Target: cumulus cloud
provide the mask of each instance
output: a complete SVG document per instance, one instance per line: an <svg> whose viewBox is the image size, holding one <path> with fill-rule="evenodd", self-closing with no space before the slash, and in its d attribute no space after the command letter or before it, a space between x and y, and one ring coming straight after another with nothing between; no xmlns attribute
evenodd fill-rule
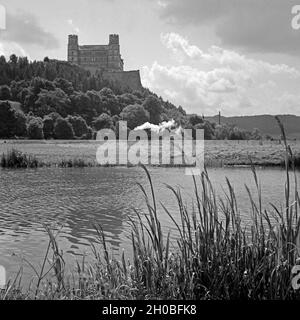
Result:
<svg viewBox="0 0 300 320"><path fill-rule="evenodd" d="M246 114L261 113L262 108L274 114L274 107L279 108L279 101L274 98L278 95L277 81L282 80L293 82L300 80L300 71L285 64L273 64L260 60L252 59L233 51L214 46L205 51L194 45L191 45L187 39L178 34L170 33L161 35L161 41L175 59L174 65L162 65L156 61L150 66L145 66L142 70L143 84L173 102L182 105L190 112L214 114L221 109L227 114Z"/></svg>
<svg viewBox="0 0 300 320"><path fill-rule="evenodd" d="M36 45L48 49L54 49L59 47L59 42L55 36L51 33L45 30L39 23L37 17L30 13L19 11L15 13L7 12L7 25L6 30L1 31L1 40L7 43L16 43L20 45Z"/></svg>
<svg viewBox="0 0 300 320"><path fill-rule="evenodd" d="M209 25L214 29L216 34L220 38L222 46L227 45L244 48L248 50L259 52L277 52L298 55L300 47L300 32L295 31L291 26L292 15L291 10L293 6L299 4L297 0L228 0L224 1L216 0L169 0L164 7L160 7L162 18L173 24L192 25Z"/></svg>
<svg viewBox="0 0 300 320"><path fill-rule="evenodd" d="M272 64L264 61L247 58L243 55L231 50L226 50L217 46L212 46L207 52L203 52L201 49L194 45L191 45L187 39L176 33L167 33L161 35L161 40L165 47L169 49L180 62L191 59L201 61L211 65L228 66L233 69L247 69L251 72L257 73L258 72L268 72L274 74L278 74L285 73L298 78L300 74L299 70L298 70L285 64Z"/></svg>
<svg viewBox="0 0 300 320"><path fill-rule="evenodd" d="M223 95L227 95L228 100L233 102L232 93L237 91L237 86L233 78L233 74L229 69L219 70L214 70L207 72L188 66L165 66L161 65L157 62L154 62L151 67L144 67L142 71L143 83L151 89L172 101L185 107L190 112L197 112L197 113L211 111L216 112L223 101L224 103Z"/></svg>
<svg viewBox="0 0 300 320"><path fill-rule="evenodd" d="M168 33L164 34L161 34L161 39L162 43L176 55L178 59L182 60L186 57L193 58L193 59L202 57L203 56L203 52L196 46L192 45L189 44L188 40L184 38L178 34L174 33Z"/></svg>

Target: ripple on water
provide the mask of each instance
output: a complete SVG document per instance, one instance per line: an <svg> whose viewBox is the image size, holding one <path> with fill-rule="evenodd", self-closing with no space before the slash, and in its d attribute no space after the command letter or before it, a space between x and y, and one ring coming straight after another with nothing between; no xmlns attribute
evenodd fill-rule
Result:
<svg viewBox="0 0 300 320"><path fill-rule="evenodd" d="M41 262L48 242L47 236L41 224L46 223L57 231L61 230L58 238L61 249L66 253L68 262L88 251L91 255L90 243L97 243L97 234L94 228L94 224L100 224L103 228L111 248L118 250L122 248L129 249L130 237L129 216L134 217L133 207L145 209L144 198L136 182L140 182L149 192L149 184L142 168L96 168L74 169L42 168L37 170L0 170L0 258L0 264L4 264L10 271L16 271L16 259L12 259L11 254L24 255L36 266ZM150 172L153 180L158 201L163 201L172 213L175 219L179 218L179 212L174 197L164 184L181 187L183 191L183 196L188 202L193 196L193 185L192 178L184 175L184 168L151 168ZM225 176L230 179L236 192L240 213L246 224L251 223L248 197L244 187L245 182L249 183L250 190L254 191L255 187L253 178L249 168L218 168L209 170L210 177L219 195L223 195L226 188ZM258 170L258 175L261 180L265 206L269 206L268 202L273 202L277 205L283 200L284 192L284 172L280 170ZM160 207L159 214L164 230L172 229L172 235L176 237L176 229L172 224L169 218Z"/></svg>

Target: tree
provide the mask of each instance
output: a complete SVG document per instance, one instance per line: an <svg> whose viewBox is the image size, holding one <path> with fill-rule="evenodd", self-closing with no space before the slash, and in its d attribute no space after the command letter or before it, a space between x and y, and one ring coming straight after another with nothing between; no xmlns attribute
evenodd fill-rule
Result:
<svg viewBox="0 0 300 320"><path fill-rule="evenodd" d="M54 128L54 121L51 117L47 116L45 116L43 120L43 130L44 138L47 139L53 138L54 132L53 134Z"/></svg>
<svg viewBox="0 0 300 320"><path fill-rule="evenodd" d="M16 55L14 54L13 53L10 57L10 58L9 62L15 65L17 64L18 59Z"/></svg>
<svg viewBox="0 0 300 320"><path fill-rule="evenodd" d="M177 110L183 115L185 116L186 115L186 111L181 107L183 106L179 106Z"/></svg>
<svg viewBox="0 0 300 320"><path fill-rule="evenodd" d="M87 125L86 121L80 116L73 116L69 115L66 119L72 126L76 137L81 137L89 133L89 128Z"/></svg>
<svg viewBox="0 0 300 320"><path fill-rule="evenodd" d="M22 90L28 87L28 82L24 80L16 82L17 81L12 81L10 85L12 100L15 101L24 102L19 98L21 98L21 94Z"/></svg>
<svg viewBox="0 0 300 320"><path fill-rule="evenodd" d="M74 132L72 126L66 119L62 118L58 118L55 123L54 126L54 135L56 139L62 139L69 140L74 139Z"/></svg>
<svg viewBox="0 0 300 320"><path fill-rule="evenodd" d="M104 111L105 109L107 113L108 112L112 115L120 114L121 106L117 98L112 90L108 88L103 88L99 93L101 100L101 104L103 108Z"/></svg>
<svg viewBox="0 0 300 320"><path fill-rule="evenodd" d="M54 90L49 91L42 89L40 93L38 94L38 98L36 102L35 103L35 114L37 114L41 116L44 116L52 112L56 112L63 116L63 117L68 115L71 111L71 102L67 95L62 89L57 88Z"/></svg>
<svg viewBox="0 0 300 320"><path fill-rule="evenodd" d="M25 127L26 120L25 115L20 111L15 110L8 102L0 102L0 137L3 138L11 138L15 136L22 136L26 134L26 125Z"/></svg>
<svg viewBox="0 0 300 320"><path fill-rule="evenodd" d="M208 121L204 121L203 123L199 123L196 125L194 127L195 130L199 129L203 129L204 131L204 138L205 140L209 140L214 139L215 135L214 134L214 128L212 124Z"/></svg>
<svg viewBox="0 0 300 320"><path fill-rule="evenodd" d="M190 122L192 126L193 124L193 126L200 123L203 123L203 118L196 114L193 114L189 116L189 124Z"/></svg>
<svg viewBox="0 0 300 320"><path fill-rule="evenodd" d="M28 123L27 126L28 137L35 140L44 139L43 128L43 123L41 118L37 117L38 118L31 118Z"/></svg>
<svg viewBox="0 0 300 320"><path fill-rule="evenodd" d="M72 95L74 93L74 89L73 84L69 81L65 79L61 78L56 78L54 81L54 85L58 88L62 90L68 95Z"/></svg>
<svg viewBox="0 0 300 320"><path fill-rule="evenodd" d="M71 97L72 110L74 114L78 114L82 116L87 122L88 123L90 123L95 116L97 115L95 110L92 105L90 97L85 93L81 92L75 92Z"/></svg>
<svg viewBox="0 0 300 320"><path fill-rule="evenodd" d="M150 118L150 122L154 124L159 124L161 121L161 115L163 111L162 104L161 106L161 102L159 99L152 95L149 95L144 102L142 106L143 106L146 111L148 111Z"/></svg>
<svg viewBox="0 0 300 320"><path fill-rule="evenodd" d="M83 140L89 140L93 139L94 135L94 132L92 128L90 127L88 127L88 129L87 133L81 136L80 139Z"/></svg>
<svg viewBox="0 0 300 320"><path fill-rule="evenodd" d="M16 110L15 113L15 135L18 137L23 137L27 136L27 135L26 117L22 111Z"/></svg>
<svg viewBox="0 0 300 320"><path fill-rule="evenodd" d="M252 139L257 140L263 139L262 138L262 136L260 130L258 128L254 128L251 134Z"/></svg>
<svg viewBox="0 0 300 320"><path fill-rule="evenodd" d="M11 90L9 86L7 85L3 85L1 86L0 87L0 100L11 100Z"/></svg>
<svg viewBox="0 0 300 320"><path fill-rule="evenodd" d="M55 90L55 86L54 83L43 78L39 77L33 77L30 83L30 89L36 97L39 93L40 93L42 89L49 91L51 91Z"/></svg>
<svg viewBox="0 0 300 320"><path fill-rule="evenodd" d="M137 104L141 104L142 103L142 99L130 93L125 93L117 97L122 109L129 105Z"/></svg>
<svg viewBox="0 0 300 320"><path fill-rule="evenodd" d="M43 129L44 137L45 139L54 138L54 125L57 119L61 117L58 113L53 112L44 117L43 122Z"/></svg>
<svg viewBox="0 0 300 320"><path fill-rule="evenodd" d="M131 129L133 129L140 125L144 124L145 122L149 121L149 113L140 105L136 104L134 105L130 105L123 109L123 110L120 115L123 120L127 121L127 126Z"/></svg>
<svg viewBox="0 0 300 320"><path fill-rule="evenodd" d="M101 114L101 115L92 122L94 128L98 131L102 129L108 128L112 128L113 127L113 123L112 119L108 114L104 113Z"/></svg>

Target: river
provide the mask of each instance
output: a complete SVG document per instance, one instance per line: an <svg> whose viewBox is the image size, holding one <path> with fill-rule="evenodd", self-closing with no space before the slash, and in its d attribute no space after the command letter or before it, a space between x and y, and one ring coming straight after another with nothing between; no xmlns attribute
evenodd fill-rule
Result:
<svg viewBox="0 0 300 320"><path fill-rule="evenodd" d="M49 168L18 170L0 170L0 264L6 267L9 276L16 274L22 264L22 258L26 259L39 269L43 259L48 243L48 237L41 223L45 223L55 230L60 230L57 239L68 266L72 268L75 260L81 261L84 254L87 260L91 258L91 249L90 242L95 243L96 239L95 224L100 224L104 229L111 251L117 256L123 248L128 256L131 255L129 217L135 218L134 208L145 210L145 203L143 195L137 183L141 183L149 192L149 185L145 172L139 167L123 168L95 168L71 169ZM158 202L163 202L175 219L179 219L179 212L174 196L165 184L180 188L184 198L190 208L194 195L193 178L186 176L183 168L149 168L153 181ZM244 187L246 182L255 197L255 186L252 171L248 168L210 168L208 172L213 185L219 197L224 197L227 176L235 189L240 214L245 225L251 225L249 198ZM278 169L263 169L257 168L257 172L261 185L264 208L271 209L270 202L278 206L283 205L284 195L285 171ZM176 230L167 214L159 207L159 218L165 230L171 230L172 235L176 237ZM33 271L23 260L25 280L33 276Z"/></svg>

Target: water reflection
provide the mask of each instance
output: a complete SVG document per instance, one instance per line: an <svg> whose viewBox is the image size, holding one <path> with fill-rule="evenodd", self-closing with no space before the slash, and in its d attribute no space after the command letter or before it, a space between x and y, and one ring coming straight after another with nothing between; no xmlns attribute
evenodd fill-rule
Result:
<svg viewBox="0 0 300 320"><path fill-rule="evenodd" d="M121 248L129 249L128 228L128 216L134 217L133 208L146 209L143 196L136 182L140 182L149 191L147 179L141 168L94 168L74 169L44 168L36 170L0 170L0 264L4 264L9 270L16 271L16 260L10 256L14 253L26 256L33 264L38 265L41 261L46 248L48 239L41 223L46 223L58 231L63 226L58 240L62 249L67 255L67 261L77 257L90 250L90 242L96 242L95 224L101 224L105 232L111 247L117 251ZM183 188L183 196L190 207L193 196L193 187L192 178L184 175L184 168L151 168L150 172L155 186L158 202L162 200L177 220L179 216L179 210L170 191L165 187L165 183ZM250 190L255 191L255 186L249 169L233 169L219 168L210 170L209 175L220 196L224 193L226 175L232 181L237 197L240 213L246 224L251 224L249 200L244 188L245 181L249 186ZM262 183L262 190L264 197L264 206L269 207L269 201L279 205L283 199L284 191L284 172L280 170L258 170L258 175ZM172 229L172 235L176 234L175 227L170 223L170 219L160 207L159 216L165 231Z"/></svg>

